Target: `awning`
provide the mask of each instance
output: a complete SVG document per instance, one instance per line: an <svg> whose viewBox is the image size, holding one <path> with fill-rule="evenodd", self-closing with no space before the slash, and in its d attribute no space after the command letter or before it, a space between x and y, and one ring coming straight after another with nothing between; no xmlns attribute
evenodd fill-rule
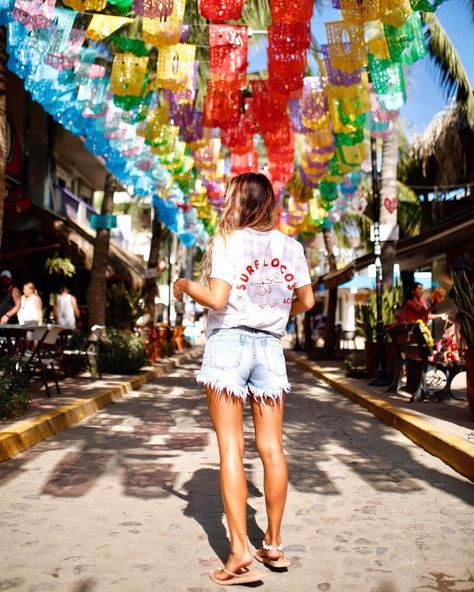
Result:
<svg viewBox="0 0 474 592"><path fill-rule="evenodd" d="M352 262L343 268L329 273L322 276L321 281L323 282L326 289L331 289L336 287L352 279L354 274L354 262Z"/></svg>
<svg viewBox="0 0 474 592"><path fill-rule="evenodd" d="M474 243L474 212L473 207L468 205L463 214L415 237L410 237L399 240L396 247L396 259L403 262L401 268L415 270L419 265L420 260L426 261L427 257L435 254L444 253L450 248L464 246L471 248ZM320 279L326 289L334 288L351 280L355 272L366 268L375 262L374 253L368 253L356 259L344 267L336 271L325 274Z"/></svg>

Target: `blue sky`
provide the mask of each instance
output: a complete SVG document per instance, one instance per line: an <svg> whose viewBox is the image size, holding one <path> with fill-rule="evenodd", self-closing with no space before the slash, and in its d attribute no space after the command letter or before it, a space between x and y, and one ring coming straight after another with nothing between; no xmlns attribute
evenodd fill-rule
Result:
<svg viewBox="0 0 474 592"><path fill-rule="evenodd" d="M433 65L428 57L413 65L406 80L408 98L407 102L401 110L405 131L409 137L422 131L436 114L446 106L446 100L437 83L437 78ZM474 24L468 11L466 2L459 0L447 0L437 9L436 14L450 37L459 55L472 85L474 84ZM324 23L333 20L340 20L341 15L340 11L332 9L329 0L328 5L321 13L315 12L312 21L312 30L319 42L326 43L326 38ZM249 72L266 69L266 42L261 44L249 52Z"/></svg>

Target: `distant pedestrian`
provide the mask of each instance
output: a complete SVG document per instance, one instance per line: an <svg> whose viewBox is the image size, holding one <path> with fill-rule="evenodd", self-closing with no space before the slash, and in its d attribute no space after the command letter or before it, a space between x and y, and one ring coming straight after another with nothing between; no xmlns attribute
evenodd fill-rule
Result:
<svg viewBox="0 0 474 592"><path fill-rule="evenodd" d="M54 308L54 316L57 324L69 329L75 329L80 318L80 313L75 296L70 294L68 288L63 286L60 289L55 301Z"/></svg>
<svg viewBox="0 0 474 592"><path fill-rule="evenodd" d="M2 270L0 273L0 324L4 324L8 323L13 324L18 323L17 314L21 304L21 294L19 289L13 285L12 278L12 273L8 270Z"/></svg>
<svg viewBox="0 0 474 592"><path fill-rule="evenodd" d="M206 334L208 339L197 380L205 386L211 417L219 445L221 490L230 536L230 554L223 568L212 572L209 577L220 586L260 581L263 575L262 570L249 570L252 559L247 536L247 482L243 462L244 438L242 420L244 403L249 399L255 428L256 445L264 467L264 487L268 524L262 545L254 556L258 561L274 567L287 567L290 562L283 556L280 530L286 500L288 479L287 466L282 443L282 427L285 393L290 391L281 341L290 315L296 315L312 308L314 304L314 296L303 248L298 242L274 229L276 217L274 192L270 183L263 174L247 173L231 179L223 205L221 218L216 234L209 244L203 263L204 286L182 277L174 282L174 295L178 300L185 293L201 305L209 309Z"/></svg>
<svg viewBox="0 0 474 592"><path fill-rule="evenodd" d="M43 320L42 301L33 283L29 282L23 286L23 294L21 297L21 304L18 313L18 317L20 325L38 325L42 324Z"/></svg>

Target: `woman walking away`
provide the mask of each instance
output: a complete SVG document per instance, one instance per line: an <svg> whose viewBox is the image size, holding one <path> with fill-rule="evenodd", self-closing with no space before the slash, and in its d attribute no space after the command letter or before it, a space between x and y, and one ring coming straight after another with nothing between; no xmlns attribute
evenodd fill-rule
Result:
<svg viewBox="0 0 474 592"><path fill-rule="evenodd" d="M268 523L261 549L255 555L256 560L274 567L286 567L290 564L283 556L280 531L287 493L288 476L282 441L282 426L285 394L290 390L281 342L290 314L295 315L313 308L314 296L302 246L295 240L274 229L276 217L274 193L271 184L263 174L248 173L232 178L227 191L217 232L209 244L203 262L203 286L185 278L179 279L174 283L174 295L179 300L184 292L199 304L209 309L206 334L208 338L201 367L196 380L205 386L211 419L217 436L220 458L220 479L222 498L230 535L230 554L224 567L211 573L210 578L220 586L260 581L263 575L262 570L249 570L253 559L249 548L246 519L247 485L243 462L244 439L243 430L243 406L249 399L254 425L257 450L263 463L265 497Z"/></svg>

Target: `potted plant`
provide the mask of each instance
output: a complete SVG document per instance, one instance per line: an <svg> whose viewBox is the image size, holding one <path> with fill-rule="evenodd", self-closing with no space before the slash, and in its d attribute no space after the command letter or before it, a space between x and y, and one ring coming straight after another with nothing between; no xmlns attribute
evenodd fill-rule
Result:
<svg viewBox="0 0 474 592"><path fill-rule="evenodd" d="M376 295L375 290L372 290L367 301L363 303L357 303L355 312L357 333L365 338L365 349L366 371L368 379L373 376L376 366L376 323L377 319L376 306ZM397 284L388 289L385 289L382 293L382 314L384 326L395 322L395 310L402 304L403 296L403 289L401 285ZM386 358L389 375L393 376L395 361L395 352L392 342L385 341L385 346Z"/></svg>
<svg viewBox="0 0 474 592"><path fill-rule="evenodd" d="M464 348L464 357L466 370L467 386L467 400L472 413L474 414L474 280L471 274L464 270L457 272L453 272L452 279L453 284L450 295L453 299L458 310L457 319L459 323L459 328Z"/></svg>

